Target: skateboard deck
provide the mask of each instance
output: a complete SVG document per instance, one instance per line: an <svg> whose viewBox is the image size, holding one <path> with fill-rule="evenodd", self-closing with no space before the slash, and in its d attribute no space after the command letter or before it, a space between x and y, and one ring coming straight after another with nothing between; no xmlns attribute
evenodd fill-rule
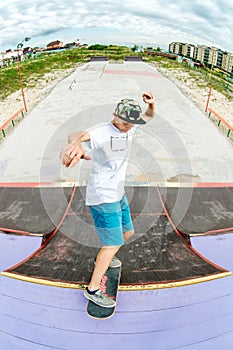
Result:
<svg viewBox="0 0 233 350"><path fill-rule="evenodd" d="M108 268L108 269L102 279L101 284L101 289L105 295L109 296L111 298L116 301L117 299L118 286L119 286L121 271L121 267L117 267L119 268ZM87 305L87 309L86 310L88 315L96 319L102 320L111 317L115 312L115 306L110 308L102 307L96 304L89 300Z"/></svg>

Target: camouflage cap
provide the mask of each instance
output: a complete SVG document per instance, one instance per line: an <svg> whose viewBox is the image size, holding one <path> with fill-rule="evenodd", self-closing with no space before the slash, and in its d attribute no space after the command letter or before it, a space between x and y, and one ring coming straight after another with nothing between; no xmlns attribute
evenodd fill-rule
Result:
<svg viewBox="0 0 233 350"><path fill-rule="evenodd" d="M128 123L135 124L146 124L146 123L140 116L140 115L142 112L142 110L140 106L135 100L127 98L123 99L118 103L116 108L115 111L115 116L116 114L119 118Z"/></svg>

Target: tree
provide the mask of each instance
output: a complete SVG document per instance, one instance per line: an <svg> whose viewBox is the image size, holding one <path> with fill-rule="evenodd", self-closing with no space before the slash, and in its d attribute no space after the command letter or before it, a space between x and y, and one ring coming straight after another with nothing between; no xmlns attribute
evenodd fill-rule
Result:
<svg viewBox="0 0 233 350"><path fill-rule="evenodd" d="M89 50L103 50L107 49L108 46L106 45L96 44L94 44L88 47Z"/></svg>
<svg viewBox="0 0 233 350"><path fill-rule="evenodd" d="M139 46L135 44L132 48L133 53L134 52L138 51L139 47Z"/></svg>

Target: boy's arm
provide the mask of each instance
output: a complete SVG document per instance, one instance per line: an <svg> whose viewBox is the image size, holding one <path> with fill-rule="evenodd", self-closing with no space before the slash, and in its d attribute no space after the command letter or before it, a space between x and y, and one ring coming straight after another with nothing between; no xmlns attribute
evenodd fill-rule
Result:
<svg viewBox="0 0 233 350"><path fill-rule="evenodd" d="M82 146L82 142L85 142L90 141L90 136L88 132L84 131L80 132L75 132L69 135L68 138L68 145L64 147L60 154L60 158L62 162L62 164L66 166L67 167L71 167L75 166L80 159L90 160L92 158L85 154L85 152Z"/></svg>
<svg viewBox="0 0 233 350"><path fill-rule="evenodd" d="M147 93L143 93L142 98L143 96L143 101L148 104L148 107L146 111L142 116L142 120L143 119L147 122L148 122L154 117L156 110L156 101L154 95L150 92L145 92Z"/></svg>

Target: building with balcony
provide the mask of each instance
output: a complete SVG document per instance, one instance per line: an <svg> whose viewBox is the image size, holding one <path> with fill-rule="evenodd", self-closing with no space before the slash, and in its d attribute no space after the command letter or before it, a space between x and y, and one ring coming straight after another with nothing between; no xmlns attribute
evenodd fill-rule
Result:
<svg viewBox="0 0 233 350"><path fill-rule="evenodd" d="M191 44L185 43L183 44L182 45L182 56L188 57L189 58L194 58L194 52L195 46Z"/></svg>
<svg viewBox="0 0 233 350"><path fill-rule="evenodd" d="M224 51L222 58L222 66L221 68L225 71L231 74L233 74L233 54L225 52Z"/></svg>
<svg viewBox="0 0 233 350"><path fill-rule="evenodd" d="M180 55L181 57L182 53L182 49L183 43L177 42L171 42L173 43L169 44L169 52L171 53L175 53L173 54Z"/></svg>
<svg viewBox="0 0 233 350"><path fill-rule="evenodd" d="M212 66L221 68L222 67L223 51L215 47L211 47L209 51L209 55L207 63Z"/></svg>
<svg viewBox="0 0 233 350"><path fill-rule="evenodd" d="M194 49L194 59L198 62L203 63L207 63L209 58L209 52L210 48L208 46L204 45L196 45Z"/></svg>
<svg viewBox="0 0 233 350"><path fill-rule="evenodd" d="M196 46L191 44L178 42L173 42L169 44L169 52L178 55L185 57L193 58L197 62L201 64L207 65L211 67L215 67L227 72L233 75L233 54L226 52L224 52L220 49L215 47L211 47L204 45L198 45Z"/></svg>

